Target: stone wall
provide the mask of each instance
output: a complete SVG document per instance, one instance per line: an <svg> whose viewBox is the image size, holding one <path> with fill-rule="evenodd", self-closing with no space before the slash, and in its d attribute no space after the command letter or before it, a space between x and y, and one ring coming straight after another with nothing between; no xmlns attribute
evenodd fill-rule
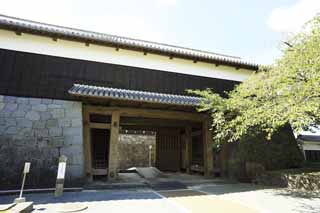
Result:
<svg viewBox="0 0 320 213"><path fill-rule="evenodd" d="M46 99L5 96L0 96L0 188L19 188L21 180L21 172L25 161L31 161L31 169L26 182L27 187L54 187L57 169L59 153L67 156L68 160L66 174L66 185L72 185L80 183L84 175L84 163L82 135L82 106L81 102Z"/></svg>
<svg viewBox="0 0 320 213"><path fill-rule="evenodd" d="M119 147L118 145L119 155L119 168L122 169L127 169L131 167L148 167L149 165L149 146L152 145L152 153L151 158L152 166L155 166L156 140L156 136L154 135L146 135L126 134L120 134Z"/></svg>

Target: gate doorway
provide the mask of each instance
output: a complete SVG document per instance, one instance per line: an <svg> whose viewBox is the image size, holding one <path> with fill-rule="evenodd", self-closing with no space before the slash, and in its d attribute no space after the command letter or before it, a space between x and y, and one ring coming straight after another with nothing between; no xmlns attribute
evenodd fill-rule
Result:
<svg viewBox="0 0 320 213"><path fill-rule="evenodd" d="M174 172L180 171L181 165L180 161L181 157L181 138L179 133L180 132L167 130L168 131L159 131L157 132L156 141L156 155L157 157L156 162L156 166L159 170L163 171L167 171Z"/></svg>
<svg viewBox="0 0 320 213"><path fill-rule="evenodd" d="M92 160L92 168L93 176L106 176L107 174L109 154L109 146L110 134L110 130L106 129L103 129L91 128L91 148L92 154L91 152Z"/></svg>

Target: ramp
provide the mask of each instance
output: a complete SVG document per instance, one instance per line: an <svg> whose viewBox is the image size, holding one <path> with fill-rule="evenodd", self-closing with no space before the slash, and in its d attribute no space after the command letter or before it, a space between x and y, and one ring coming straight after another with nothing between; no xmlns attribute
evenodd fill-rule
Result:
<svg viewBox="0 0 320 213"><path fill-rule="evenodd" d="M146 179L151 179L164 178L166 177L161 171L154 167L135 167L128 169L131 170L136 171L140 176Z"/></svg>

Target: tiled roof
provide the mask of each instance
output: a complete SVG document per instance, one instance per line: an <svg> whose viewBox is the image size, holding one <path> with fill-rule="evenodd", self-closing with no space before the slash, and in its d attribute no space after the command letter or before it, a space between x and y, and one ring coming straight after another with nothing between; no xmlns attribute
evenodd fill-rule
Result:
<svg viewBox="0 0 320 213"><path fill-rule="evenodd" d="M157 103L174 105L197 106L201 102L201 98L192 96L174 95L173 94L157 93L142 91L131 90L106 87L90 86L88 85L74 84L74 86L68 91L71 95L83 97L87 97L106 98L124 100Z"/></svg>
<svg viewBox="0 0 320 213"><path fill-rule="evenodd" d="M299 139L303 141L316 142L320 142L320 135L299 135L298 138Z"/></svg>
<svg viewBox="0 0 320 213"><path fill-rule="evenodd" d="M233 66L239 68L245 68L253 70L258 70L258 64L247 62L238 57L198 50L165 44L141 40L124 37L101 33L54 25L32 21L3 15L0 14L0 28L12 30L20 32L24 32L48 36L56 38L61 38L86 42L109 46L113 46L119 48L129 49L174 57L206 62L215 64L219 64Z"/></svg>

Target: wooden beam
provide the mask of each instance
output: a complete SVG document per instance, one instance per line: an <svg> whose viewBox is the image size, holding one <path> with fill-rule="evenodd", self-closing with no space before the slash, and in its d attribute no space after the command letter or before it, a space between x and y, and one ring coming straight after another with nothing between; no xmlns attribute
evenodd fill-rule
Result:
<svg viewBox="0 0 320 213"><path fill-rule="evenodd" d="M89 114L87 110L84 109L83 112L83 140L85 159L85 169L88 180L90 183L93 179L92 172L92 159L91 152L90 135L89 118Z"/></svg>
<svg viewBox="0 0 320 213"><path fill-rule="evenodd" d="M189 175L190 174L190 170L192 159L192 138L191 134L192 128L189 126L185 128L185 145L186 145L185 149L186 165L186 171Z"/></svg>
<svg viewBox="0 0 320 213"><path fill-rule="evenodd" d="M108 179L111 180L116 178L117 177L118 163L118 153L119 133L119 128L120 118L120 114L118 111L114 111L112 112L111 131L110 135L109 152L109 156L108 175Z"/></svg>
<svg viewBox="0 0 320 213"><path fill-rule="evenodd" d="M111 124L102 123L98 123L90 122L89 125L90 128L99 129L109 129L111 128Z"/></svg>
<svg viewBox="0 0 320 213"><path fill-rule="evenodd" d="M192 121L201 122L208 118L208 114L196 113L187 112L175 111L166 110L146 109L133 108L121 107L113 107L93 106L88 105L84 107L90 112L99 114L110 115L114 112L119 112L121 116L128 117L134 117L155 118L168 119L183 120L187 120Z"/></svg>

